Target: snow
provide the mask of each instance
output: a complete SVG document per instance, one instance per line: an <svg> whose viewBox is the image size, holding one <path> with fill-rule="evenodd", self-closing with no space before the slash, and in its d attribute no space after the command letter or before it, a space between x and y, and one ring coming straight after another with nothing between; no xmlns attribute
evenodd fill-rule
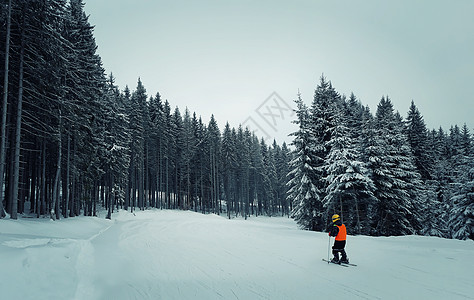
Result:
<svg viewBox="0 0 474 300"><path fill-rule="evenodd" d="M323 262L321 258L327 258L328 234L299 230L292 219L281 217L252 217L247 220L238 218L230 220L216 215L205 215L188 211L149 210L132 213L123 211L113 214L113 221L101 218L79 217L53 221L45 219L0 220L0 299L314 299L474 299L474 286L472 277L474 270L474 242L417 236L395 237L381 237L349 236L346 249L350 259L357 267L343 267Z"/></svg>

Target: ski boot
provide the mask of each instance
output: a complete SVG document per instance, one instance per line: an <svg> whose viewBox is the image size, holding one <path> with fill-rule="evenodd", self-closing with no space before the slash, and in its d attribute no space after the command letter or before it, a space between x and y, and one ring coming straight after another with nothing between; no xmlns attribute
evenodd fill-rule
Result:
<svg viewBox="0 0 474 300"><path fill-rule="evenodd" d="M342 249L341 252L341 258L340 262L343 263L348 264L349 262L348 257L347 259L347 255L344 249Z"/></svg>
<svg viewBox="0 0 474 300"><path fill-rule="evenodd" d="M342 262L337 258L335 257L331 259L331 263L339 264Z"/></svg>

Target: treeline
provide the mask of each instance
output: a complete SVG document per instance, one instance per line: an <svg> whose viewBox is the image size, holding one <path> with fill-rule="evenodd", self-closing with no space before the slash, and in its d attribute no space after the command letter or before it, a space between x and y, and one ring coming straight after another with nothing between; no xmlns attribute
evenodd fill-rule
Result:
<svg viewBox="0 0 474 300"><path fill-rule="evenodd" d="M228 123L221 132L213 115L207 124L186 109L182 115L178 108L172 110L168 101L163 101L159 93L149 98L140 79L135 90L119 90L112 75L105 76L93 34L93 28L89 23L81 0L17 0L2 2L0 20L2 27L0 34L1 88L3 95L2 108L0 179L3 185L0 201L0 216L5 217L7 212L14 220L20 214L27 213L56 219L80 215L95 216L101 207L107 209L108 219L115 209L122 208L132 211L149 207L191 210L231 215L290 214L291 204L286 198L286 179L289 151L285 145L268 145L244 128L231 128Z"/></svg>
<svg viewBox="0 0 474 300"><path fill-rule="evenodd" d="M289 199L296 201L292 215L301 227L310 230L325 230L333 213L340 214L350 233L370 235L396 235L419 234L461 239L474 238L474 160L473 139L467 126L452 126L447 133L444 129L428 130L421 114L413 101L405 118L395 111L389 97L382 97L374 115L352 95L348 98L341 96L325 78L322 76L309 108L300 97L296 100L297 116L295 123L299 125L299 130L294 133L294 148L289 177Z"/></svg>
<svg viewBox="0 0 474 300"><path fill-rule="evenodd" d="M185 209L235 216L264 215L291 215L303 229L324 231L333 212L340 214L351 233L373 235L421 234L464 239L474 237L474 179L473 138L467 126L428 130L413 101L405 118L394 110L389 97L382 98L374 115L352 95L348 98L339 94L323 76L309 108L299 96L296 103L298 129L294 134L292 154L284 143L281 147L274 141L270 146L243 127L233 128L227 123L221 131L213 115L206 125L195 113L171 108L167 100L163 101L159 93L149 97L140 79L135 90L119 90L112 75L105 76L93 34L81 0L2 0L0 42L0 88L2 92L0 148L0 217L18 218L18 214L27 213L55 219L80 215L96 216L99 209L106 209L108 219L117 208L131 210L148 208Z"/></svg>

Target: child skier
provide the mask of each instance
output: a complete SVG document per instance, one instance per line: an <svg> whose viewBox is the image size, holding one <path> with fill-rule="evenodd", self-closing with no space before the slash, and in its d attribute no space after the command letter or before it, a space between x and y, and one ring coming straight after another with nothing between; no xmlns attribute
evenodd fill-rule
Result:
<svg viewBox="0 0 474 300"><path fill-rule="evenodd" d="M341 263L349 263L346 252L344 250L346 242L346 227L342 222L339 215L336 214L332 216L333 225L329 231L329 236L335 237L335 241L332 250L333 248L332 254L333 252L334 257L331 262L340 264ZM342 256L340 261L339 258L339 251Z"/></svg>

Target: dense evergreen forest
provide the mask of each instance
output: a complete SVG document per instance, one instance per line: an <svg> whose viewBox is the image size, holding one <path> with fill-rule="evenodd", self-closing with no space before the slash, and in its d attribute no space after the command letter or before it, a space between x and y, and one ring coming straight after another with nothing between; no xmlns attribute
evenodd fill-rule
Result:
<svg viewBox="0 0 474 300"><path fill-rule="evenodd" d="M207 123L195 113L173 107L158 94L149 96L140 78L134 91L127 87L122 91L114 83L114 76L105 74L90 25L81 0L2 0L0 42L0 86L2 91L0 157L0 216L16 219L20 213L57 219L81 215L94 216L105 210L109 219L114 210L122 208L130 211L152 207L164 209L185 209L231 216L268 215L291 215L303 229L325 231L331 213L340 213L351 234L384 235L420 234L463 239L474 239L474 186L473 139L467 126L453 126L448 131L427 129L422 116L413 101L405 118L395 111L389 97L382 97L374 116L353 94L348 98L340 95L323 76L319 82L311 106L307 106L299 95L296 101L298 130L293 135L291 150L286 145L268 144L243 127L233 128L227 123L221 131L213 115Z"/></svg>
<svg viewBox="0 0 474 300"><path fill-rule="evenodd" d="M114 83L113 75L105 76L93 34L93 28L89 23L81 0L64 1L60 0L22 1L2 2L1 60L5 68L2 72L3 105L2 109L1 172L5 188L0 201L2 218L8 213L13 219L26 212L57 219L80 215L95 216L102 207L107 209L109 219L114 209L123 208L131 211L151 207L173 209L185 209L231 215L290 214L290 205L287 201L285 188L289 151L286 145L268 145L245 128L231 128L227 123L221 132L214 117L206 125L197 115L186 110L182 113L158 94L148 97L144 86L139 78L135 91L126 88L122 93Z"/></svg>
<svg viewBox="0 0 474 300"><path fill-rule="evenodd" d="M405 120L394 108L388 96L381 98L374 116L352 94L348 99L337 92L326 78L322 77L309 108L299 96L296 102L298 131L294 133L294 148L290 170L288 198L295 202L292 215L302 228L320 231L325 229L333 212L340 214L350 233L370 235L396 235L419 234L462 239L474 239L474 162L473 139L467 126L452 126L447 133L441 127L437 130L428 130L421 114L412 100Z"/></svg>

